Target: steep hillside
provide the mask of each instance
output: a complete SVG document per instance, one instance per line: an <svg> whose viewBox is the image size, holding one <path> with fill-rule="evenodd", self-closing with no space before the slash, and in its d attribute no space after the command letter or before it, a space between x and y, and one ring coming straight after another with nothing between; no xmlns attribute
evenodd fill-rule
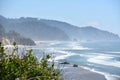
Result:
<svg viewBox="0 0 120 80"><path fill-rule="evenodd" d="M111 41L116 40L120 40L119 36L113 33L106 31L95 28L91 26L82 27L78 27L65 22L58 21L54 20L50 20L42 19L40 21L51 26L59 28L65 32L66 32L67 36L68 34L69 36L72 40L76 39L74 40L79 40L80 42L80 40L95 41L110 41L113 40Z"/></svg>
<svg viewBox="0 0 120 80"><path fill-rule="evenodd" d="M22 35L24 35L26 37L33 38L31 39L38 40L69 40L69 38L65 32L60 29L56 27L51 27L51 26L41 22L38 20L34 18L22 18L18 19L5 19L7 20L1 19L1 24L2 24L4 25L6 30L9 31L9 30L13 30L21 34Z"/></svg>
<svg viewBox="0 0 120 80"><path fill-rule="evenodd" d="M26 37L33 38L31 39L38 40L55 40L64 41L69 40L86 41L107 41L120 40L120 37L117 35L113 33L107 31L101 30L91 26L81 27L75 26L65 22L53 20L40 19L40 20L36 18L26 17L28 18L20 17L22 18L12 19L6 18L2 16L0 16L0 23L5 26L4 28L8 31L13 30L17 32Z"/></svg>
<svg viewBox="0 0 120 80"><path fill-rule="evenodd" d="M35 45L34 41L29 38L26 38L22 36L18 33L14 31L10 31L7 33L6 34L5 30L1 24L0 25L0 42L2 42L4 46L5 45L9 45L13 43L14 42L15 42L19 45Z"/></svg>

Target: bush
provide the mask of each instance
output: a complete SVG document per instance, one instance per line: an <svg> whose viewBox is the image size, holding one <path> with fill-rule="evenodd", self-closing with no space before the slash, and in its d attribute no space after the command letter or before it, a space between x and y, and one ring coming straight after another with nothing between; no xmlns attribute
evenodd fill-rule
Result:
<svg viewBox="0 0 120 80"><path fill-rule="evenodd" d="M52 65L48 64L48 59L50 59L50 55L47 55L44 57L39 61L38 60L36 57L36 56L33 55L32 50L26 50L24 54L21 57L20 54L18 52L18 46L17 48L15 41L13 45L14 47L12 53L8 53L6 52L7 48L3 47L1 43L0 44L0 80L61 80L60 77L60 71L55 70L54 65L54 63L50 64Z"/></svg>

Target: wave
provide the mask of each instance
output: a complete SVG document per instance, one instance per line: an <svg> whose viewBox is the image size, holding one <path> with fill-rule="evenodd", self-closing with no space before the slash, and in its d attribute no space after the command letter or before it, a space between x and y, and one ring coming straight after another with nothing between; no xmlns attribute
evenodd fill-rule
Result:
<svg viewBox="0 0 120 80"><path fill-rule="evenodd" d="M96 70L92 68L92 69L88 67L81 66L82 68L90 71L104 75L107 80L120 80L120 76L116 75L113 75L105 72L101 72Z"/></svg>
<svg viewBox="0 0 120 80"><path fill-rule="evenodd" d="M118 61L113 61L111 62L110 60L115 57L110 56L106 55L108 56L102 55L100 55L98 56L87 59L89 60L86 61L94 63L99 64L110 66L116 67L120 68L120 62Z"/></svg>
<svg viewBox="0 0 120 80"><path fill-rule="evenodd" d="M75 55L76 54L65 51L57 51L55 52L62 53L62 55L58 56L55 57L55 59L56 61L66 59L67 57Z"/></svg>
<svg viewBox="0 0 120 80"><path fill-rule="evenodd" d="M80 46L81 43L75 42L53 42L48 44L50 45L48 46L55 48L60 49L64 50L62 49L69 50L67 49L76 50L91 50L91 48L85 47L84 48L81 44Z"/></svg>
<svg viewBox="0 0 120 80"><path fill-rule="evenodd" d="M107 52L110 53L120 53L120 52Z"/></svg>
<svg viewBox="0 0 120 80"><path fill-rule="evenodd" d="M91 48L85 47L84 48L81 44L80 46L80 43L76 42L72 42L67 46L71 48L69 49L80 50L91 50Z"/></svg>

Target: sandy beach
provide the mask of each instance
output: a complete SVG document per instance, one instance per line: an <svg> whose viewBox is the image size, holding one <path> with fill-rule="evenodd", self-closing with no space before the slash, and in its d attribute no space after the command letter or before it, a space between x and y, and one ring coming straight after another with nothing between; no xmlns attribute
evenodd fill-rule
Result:
<svg viewBox="0 0 120 80"><path fill-rule="evenodd" d="M76 67L72 67L74 66L71 64L64 64L64 69L62 71L62 75L64 80L120 80L120 77L119 77L108 75L103 74L89 70L84 68L80 66Z"/></svg>
<svg viewBox="0 0 120 80"><path fill-rule="evenodd" d="M62 73L63 73L63 79L66 80L107 80L104 75L100 74L87 70L80 67L70 67L65 69L64 69Z"/></svg>

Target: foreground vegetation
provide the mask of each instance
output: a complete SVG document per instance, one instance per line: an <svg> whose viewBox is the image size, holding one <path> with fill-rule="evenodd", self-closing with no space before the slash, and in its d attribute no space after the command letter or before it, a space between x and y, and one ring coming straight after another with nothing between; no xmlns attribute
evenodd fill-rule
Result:
<svg viewBox="0 0 120 80"><path fill-rule="evenodd" d="M18 53L18 48L15 42L13 44L14 47L12 53L8 53L7 51L8 49L2 46L2 44L0 41L0 80L61 80L60 75L60 71L59 71L54 68L55 66L54 67L54 62L50 64L48 63L48 59L50 59L50 55L47 55L43 57L40 61L36 58L37 57L33 55L32 50L27 50L23 53ZM23 55L20 55L21 54Z"/></svg>

